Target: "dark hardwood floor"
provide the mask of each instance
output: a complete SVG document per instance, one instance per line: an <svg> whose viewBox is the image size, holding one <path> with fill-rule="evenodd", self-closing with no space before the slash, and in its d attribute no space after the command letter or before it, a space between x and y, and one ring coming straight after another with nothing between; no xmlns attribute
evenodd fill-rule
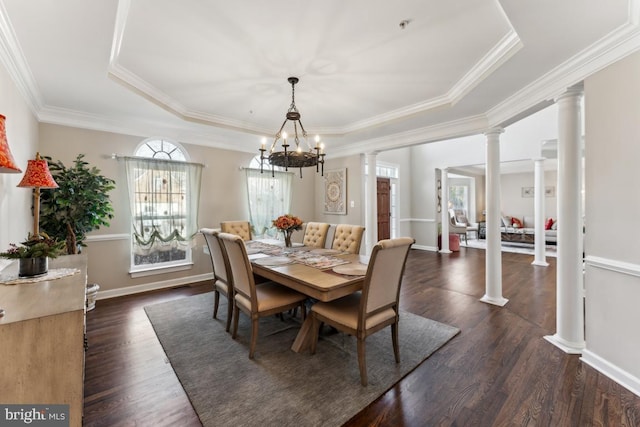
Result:
<svg viewBox="0 0 640 427"><path fill-rule="evenodd" d="M484 250L462 248L460 252L449 255L411 250L402 287L401 306L404 310L458 327L462 332L345 425L354 426L640 426L640 398L581 362L578 356L566 354L542 338L555 332L555 258L548 258L550 267L533 267L531 256L503 253L503 295L510 301L502 308L479 302L484 293ZM87 314L87 331L89 346L86 357L84 424L90 426L199 426L199 420L168 362L143 309L147 305L209 291L211 286L199 284L193 286L98 301L95 309Z"/></svg>

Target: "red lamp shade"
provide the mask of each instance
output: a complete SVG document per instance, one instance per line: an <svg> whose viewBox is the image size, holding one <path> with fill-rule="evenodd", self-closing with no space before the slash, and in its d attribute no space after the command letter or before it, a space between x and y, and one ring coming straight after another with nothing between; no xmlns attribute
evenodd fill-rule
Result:
<svg viewBox="0 0 640 427"><path fill-rule="evenodd" d="M21 181L17 186L19 187L42 188L58 188L58 185L53 178L49 170L48 165L46 160L41 159L38 152L35 160L29 160L28 163L27 169Z"/></svg>
<svg viewBox="0 0 640 427"><path fill-rule="evenodd" d="M0 173L18 173L22 172L20 168L16 165L8 144L6 135L5 122L6 118L4 115L0 115Z"/></svg>

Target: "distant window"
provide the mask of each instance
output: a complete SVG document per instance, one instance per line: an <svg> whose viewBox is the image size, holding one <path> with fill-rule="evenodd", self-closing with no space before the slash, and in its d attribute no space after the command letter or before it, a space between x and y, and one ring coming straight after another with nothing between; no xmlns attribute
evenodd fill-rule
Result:
<svg viewBox="0 0 640 427"><path fill-rule="evenodd" d="M191 262L191 240L197 229L197 214L199 201L201 165L186 162L186 153L178 144L162 139L150 139L142 142L135 152L135 157L125 159L127 172L132 216L132 243L131 266L132 272L187 264Z"/></svg>
<svg viewBox="0 0 640 427"><path fill-rule="evenodd" d="M272 226L272 221L281 215L290 213L291 205L293 173L283 171L284 168L274 167L273 172L270 165L264 165L262 174L260 170L260 157L256 156L250 163L250 168L246 169L247 189L250 221L253 229L253 235L259 237L277 237L277 231Z"/></svg>

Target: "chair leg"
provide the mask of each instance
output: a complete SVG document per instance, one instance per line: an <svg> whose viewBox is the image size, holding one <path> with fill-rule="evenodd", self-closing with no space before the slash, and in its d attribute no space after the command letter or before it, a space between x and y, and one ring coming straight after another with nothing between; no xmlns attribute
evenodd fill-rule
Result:
<svg viewBox="0 0 640 427"><path fill-rule="evenodd" d="M228 298L228 304L227 317L226 328L226 332L229 332L230 329L232 316L233 312L233 308L232 299Z"/></svg>
<svg viewBox="0 0 640 427"><path fill-rule="evenodd" d="M219 306L220 291L216 290L214 292L214 298L213 317L214 319L217 318L217 314Z"/></svg>
<svg viewBox="0 0 640 427"><path fill-rule="evenodd" d="M368 384L366 365L366 348L365 339L358 337L357 342L358 363L360 372L361 380L361 384L366 387Z"/></svg>
<svg viewBox="0 0 640 427"><path fill-rule="evenodd" d="M259 319L260 318L256 317L252 319L252 326L250 343L250 347L249 358L252 359L254 358L254 354L257 341L258 333L258 327Z"/></svg>
<svg viewBox="0 0 640 427"><path fill-rule="evenodd" d="M237 335L238 322L239 318L239 313L240 311L238 307L236 306L233 311L233 325L232 338L235 339Z"/></svg>
<svg viewBox="0 0 640 427"><path fill-rule="evenodd" d="M396 363L400 362L399 346L398 335L398 323L396 322L391 325L392 340L395 359Z"/></svg>

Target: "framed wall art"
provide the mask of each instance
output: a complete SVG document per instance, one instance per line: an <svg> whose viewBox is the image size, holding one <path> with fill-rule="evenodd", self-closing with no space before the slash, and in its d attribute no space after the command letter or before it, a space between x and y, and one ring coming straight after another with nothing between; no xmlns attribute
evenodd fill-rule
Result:
<svg viewBox="0 0 640 427"><path fill-rule="evenodd" d="M346 215L346 180L347 168L331 170L325 172L325 191L324 214L335 214Z"/></svg>

